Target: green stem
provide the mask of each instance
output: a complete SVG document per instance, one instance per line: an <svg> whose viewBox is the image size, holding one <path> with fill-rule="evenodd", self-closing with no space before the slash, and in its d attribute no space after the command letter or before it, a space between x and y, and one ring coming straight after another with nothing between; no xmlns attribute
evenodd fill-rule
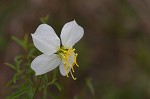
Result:
<svg viewBox="0 0 150 99"><path fill-rule="evenodd" d="M39 81L38 85L35 90L35 92L33 96L33 99L35 99L35 97L39 89L40 85L42 81L42 75L39 79Z"/></svg>
<svg viewBox="0 0 150 99"><path fill-rule="evenodd" d="M48 83L48 76L46 75L44 75L45 84L44 87L44 98L42 99L46 99L47 95L47 91Z"/></svg>

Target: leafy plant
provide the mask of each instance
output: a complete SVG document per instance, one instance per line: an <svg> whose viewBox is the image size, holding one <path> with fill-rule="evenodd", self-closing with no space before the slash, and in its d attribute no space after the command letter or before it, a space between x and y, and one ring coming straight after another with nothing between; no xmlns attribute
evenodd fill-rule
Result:
<svg viewBox="0 0 150 99"><path fill-rule="evenodd" d="M26 33L23 39L18 38L14 36L12 36L12 40L13 40L23 49L25 53L17 55L14 59L14 64L6 63L4 63L14 71L14 73L12 76L12 77L7 84L8 87L12 89L12 93L6 98L9 99L32 99L36 98L39 94L37 93L41 93L42 99L46 99L51 96L52 96L52 92L51 94L48 89L51 86L56 86L56 88L60 91L61 91L61 87L59 83L57 81L57 70L51 71L52 75L47 74L49 73L39 76L35 76L35 74L33 70L32 70L30 65L32 60L38 55L35 55L40 53L34 48L33 43L29 43L28 35ZM48 15L46 18L45 16L43 20L41 17L42 22L45 23L47 22L44 22L48 20Z"/></svg>

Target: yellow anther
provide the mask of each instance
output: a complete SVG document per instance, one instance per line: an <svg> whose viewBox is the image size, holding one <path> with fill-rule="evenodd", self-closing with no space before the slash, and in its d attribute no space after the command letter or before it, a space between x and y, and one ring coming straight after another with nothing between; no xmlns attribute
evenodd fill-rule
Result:
<svg viewBox="0 0 150 99"><path fill-rule="evenodd" d="M68 74L65 76L69 77Z"/></svg>
<svg viewBox="0 0 150 99"><path fill-rule="evenodd" d="M71 75L74 80L78 79L74 77L72 73L72 71L70 71Z"/></svg>
<svg viewBox="0 0 150 99"><path fill-rule="evenodd" d="M74 57L74 59L73 64L74 64L79 67L79 66L76 61L78 54L76 53Z"/></svg>
<svg viewBox="0 0 150 99"><path fill-rule="evenodd" d="M73 66L75 65L72 65L72 68L71 68L74 73L74 69Z"/></svg>
<svg viewBox="0 0 150 99"><path fill-rule="evenodd" d="M72 48L71 53L75 51L75 49L73 49Z"/></svg>

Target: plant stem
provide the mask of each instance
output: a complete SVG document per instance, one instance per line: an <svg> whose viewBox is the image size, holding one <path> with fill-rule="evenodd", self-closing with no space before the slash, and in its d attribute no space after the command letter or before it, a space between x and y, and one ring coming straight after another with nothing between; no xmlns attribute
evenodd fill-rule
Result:
<svg viewBox="0 0 150 99"><path fill-rule="evenodd" d="M35 90L35 92L33 96L33 99L35 99L35 97L37 93L39 88L42 81L42 76L40 76L38 85L37 86Z"/></svg>

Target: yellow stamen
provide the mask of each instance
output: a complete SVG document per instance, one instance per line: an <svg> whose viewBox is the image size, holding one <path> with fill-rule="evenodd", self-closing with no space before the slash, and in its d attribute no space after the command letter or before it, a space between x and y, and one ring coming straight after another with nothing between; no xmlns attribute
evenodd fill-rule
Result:
<svg viewBox="0 0 150 99"><path fill-rule="evenodd" d="M71 75L74 80L78 79L74 77L72 73L72 71L70 71Z"/></svg>
<svg viewBox="0 0 150 99"><path fill-rule="evenodd" d="M77 59L78 54L76 53L74 57L74 61L73 64L74 62L76 66L79 67L79 66L76 61Z"/></svg>
<svg viewBox="0 0 150 99"><path fill-rule="evenodd" d="M74 73L74 69L73 66L75 65L72 65L72 68L71 68Z"/></svg>
<svg viewBox="0 0 150 99"><path fill-rule="evenodd" d="M64 64L64 68L66 72L66 76L69 77L68 72L69 74L69 69L70 71L70 73L73 79L76 80L76 78L74 77L72 72L74 72L74 67L73 69L74 65L75 65L79 67L79 66L76 61L77 59L77 55L78 55L76 52L75 56L74 53L75 49L72 48L66 49L63 47L61 47L57 53L60 57ZM72 64L70 64L71 59L69 62L69 60L72 55L74 55L73 57L74 59Z"/></svg>

